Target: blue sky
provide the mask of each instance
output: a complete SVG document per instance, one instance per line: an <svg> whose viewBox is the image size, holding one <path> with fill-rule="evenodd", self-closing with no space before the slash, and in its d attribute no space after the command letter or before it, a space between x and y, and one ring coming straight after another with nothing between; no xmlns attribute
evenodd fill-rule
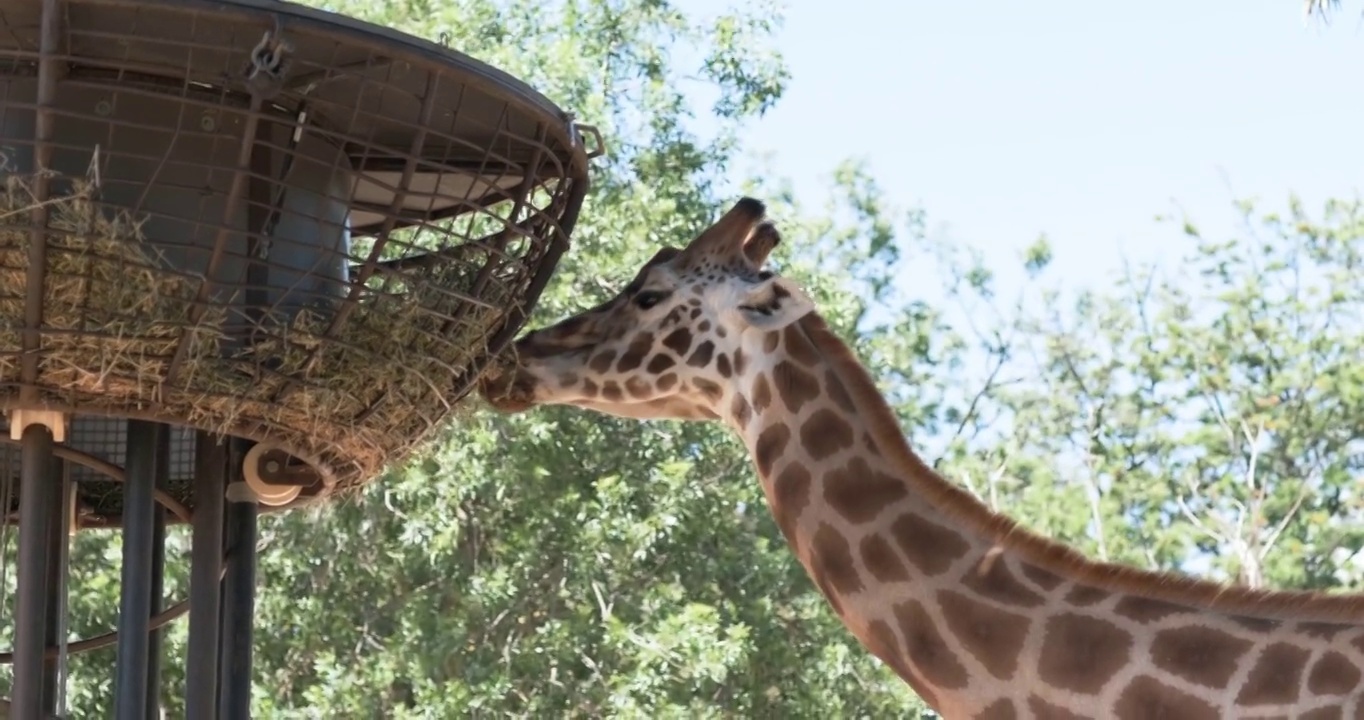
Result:
<svg viewBox="0 0 1364 720"><path fill-rule="evenodd" d="M747 133L748 152L773 152L777 171L793 179L801 199L820 206L824 178L844 157L864 157L894 204L924 208L933 233L986 251L994 268L1016 268L1020 250L1045 231L1056 252L1053 275L1069 286L1099 281L1123 258L1174 263L1186 246L1173 227L1154 223L1154 216L1183 209L1206 231L1224 235L1234 229L1231 200L1254 196L1277 209L1295 192L1314 209L1327 197L1357 197L1364 163L1364 97L1357 75L1364 66L1364 28L1357 5L1348 2L1330 25L1304 20L1300 0L1154 0L1107 3L1090 0L944 2L868 0L788 0L778 43L794 75L783 101ZM677 0L683 9L711 15L732 4L723 0Z"/></svg>

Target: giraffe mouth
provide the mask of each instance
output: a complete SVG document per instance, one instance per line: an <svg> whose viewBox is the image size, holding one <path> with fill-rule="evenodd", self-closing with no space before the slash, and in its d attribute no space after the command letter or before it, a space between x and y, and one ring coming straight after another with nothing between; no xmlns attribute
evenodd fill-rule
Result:
<svg viewBox="0 0 1364 720"><path fill-rule="evenodd" d="M486 402L494 409L504 413L519 413L530 409L536 405L533 378L518 367L497 366L490 369L479 382L479 392Z"/></svg>

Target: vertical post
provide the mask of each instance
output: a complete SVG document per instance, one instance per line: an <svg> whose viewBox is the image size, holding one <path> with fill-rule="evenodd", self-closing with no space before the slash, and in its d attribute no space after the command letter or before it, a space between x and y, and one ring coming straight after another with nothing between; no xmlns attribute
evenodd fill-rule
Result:
<svg viewBox="0 0 1364 720"><path fill-rule="evenodd" d="M222 564L224 545L224 495L226 487L227 455L225 444L206 432L197 432L195 454L193 535L191 557L190 600L185 697L186 720L216 720L218 699L220 602L222 593Z"/></svg>
<svg viewBox="0 0 1364 720"><path fill-rule="evenodd" d="M46 619L48 607L47 576L50 509L54 487L50 481L53 456L53 435L46 426L34 422L23 429L21 440L21 454L18 558L15 621L15 645L11 713L17 718L37 718L42 716Z"/></svg>
<svg viewBox="0 0 1364 720"><path fill-rule="evenodd" d="M70 542L74 489L66 475L64 461L54 458L50 464L50 483L54 490L49 512L48 538L47 597L48 610L46 619L45 646L49 648L58 647L67 635L66 605ZM61 710L59 705L66 676L66 656L56 655L45 658L43 676L43 713L57 715Z"/></svg>
<svg viewBox="0 0 1364 720"><path fill-rule="evenodd" d="M128 420L122 531L123 543L120 610L118 626L115 697L116 720L145 720L148 667L149 626L152 579L154 489L158 441L166 426L141 420Z"/></svg>
<svg viewBox="0 0 1364 720"><path fill-rule="evenodd" d="M148 612L149 618L158 614L162 608L164 585L165 539L165 508L155 502L152 512L152 537L151 582ZM149 634L148 643L146 698L147 720L160 720L160 696L163 629L152 629ZM161 425L158 434L155 461L154 487L164 491L169 484L171 434L169 426Z"/></svg>
<svg viewBox="0 0 1364 720"><path fill-rule="evenodd" d="M226 525L230 546L223 592L222 627L221 690L220 716L222 720L249 720L252 679L253 625L256 560L257 506L254 502L232 502L227 504ZM241 440L235 440L230 467L234 475L241 473L240 462L244 454Z"/></svg>

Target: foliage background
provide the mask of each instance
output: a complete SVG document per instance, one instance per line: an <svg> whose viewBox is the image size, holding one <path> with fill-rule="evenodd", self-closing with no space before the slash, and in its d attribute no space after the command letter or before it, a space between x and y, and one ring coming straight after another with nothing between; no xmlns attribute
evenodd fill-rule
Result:
<svg viewBox="0 0 1364 720"><path fill-rule="evenodd" d="M773 43L781 15L765 2L719 17L691 17L663 0L339 0L314 4L433 39L448 32L451 45L517 75L604 132L609 142L569 252L531 322L543 323L605 298L663 243L684 243L732 198L730 182L768 199L788 238L774 263L801 281L875 374L913 441L942 472L1031 527L1101 558L1264 586L1360 589L1363 585L1364 369L1362 365L1364 218L1357 198L1318 207L1244 208L1243 230L1233 237L1202 238L1193 218L1169 218L1161 231L1187 235L1187 255L1176 273L1129 267L1102 293L1076 293L1046 273L1050 252L1043 237L1023 258L983 258L927 240L922 209L898 207L855 160L828 169L828 202L809 207L735 144L738 131L779 100L789 76ZM742 447L716 425L630 422L562 408L509 418L482 411L419 462L397 469L350 503L262 519L254 713L271 718L521 716L779 717L790 718L930 716L910 692L848 637L787 550L766 509ZM117 606L119 537L85 532L73 550L72 631L86 637L112 627ZM73 717L103 717L111 703L112 648L75 659L69 698ZM163 702L170 718L182 714L184 622L169 633ZM1033 281L1019 297L998 297L990 278L1000 262L1023 262ZM171 562L166 594L181 597L187 586L185 562ZM912 263L923 286L897 287L890 282L898 263ZM168 556L188 558L188 534L176 532ZM697 114L711 116L705 137L695 131Z"/></svg>

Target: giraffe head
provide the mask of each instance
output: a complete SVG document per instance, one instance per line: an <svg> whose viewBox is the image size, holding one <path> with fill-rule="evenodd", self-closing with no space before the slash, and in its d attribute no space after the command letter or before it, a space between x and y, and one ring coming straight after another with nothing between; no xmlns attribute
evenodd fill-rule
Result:
<svg viewBox="0 0 1364 720"><path fill-rule="evenodd" d="M725 416L722 406L726 386L744 370L743 344L754 332L766 334L789 325L815 309L811 301L794 283L762 268L770 251L780 242L779 232L765 217L764 203L745 197L683 249L664 246L617 296L589 310L523 336L514 346L514 362L492 371L481 384L482 395L496 408L512 413L547 404L566 404L637 419L713 419Z"/></svg>

